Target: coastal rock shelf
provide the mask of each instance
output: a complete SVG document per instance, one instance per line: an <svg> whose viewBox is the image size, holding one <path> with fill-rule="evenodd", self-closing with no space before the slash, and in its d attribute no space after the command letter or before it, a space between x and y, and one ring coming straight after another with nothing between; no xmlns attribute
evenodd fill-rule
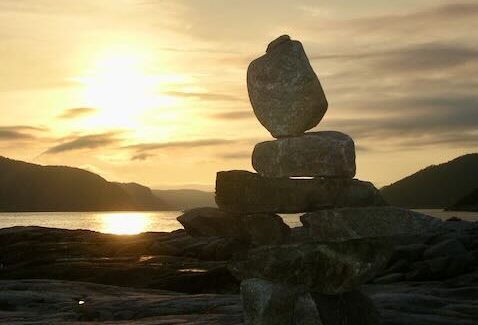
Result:
<svg viewBox="0 0 478 325"><path fill-rule="evenodd" d="M440 233L429 232L394 238L392 255L386 267L358 289L335 295L326 295L311 291L305 286L289 285L264 279L251 278L241 282L242 300L239 294L239 282L231 275L226 267L234 256L242 263L250 263L239 256L254 256L257 249L267 251L268 247L253 245L250 250L247 242L237 243L230 238L211 236L190 236L184 229L168 233L147 233L129 236L104 234L83 230L70 230L34 227L17 227L0 229L0 324L22 325L27 324L78 324L83 321L135 325L171 324L206 325L251 324L251 320L264 320L263 324L279 324L271 314L283 315L287 325L292 314L297 324L342 324L365 325L376 324L376 317L382 316L382 325L408 325L441 324L474 325L477 321L478 269L478 223L462 221L439 222ZM287 248L294 242L300 244L304 242L300 234L304 227L292 228ZM285 268L274 264L275 270L282 273L294 267ZM274 297L291 297L284 305ZM256 233L267 232L264 227L254 227ZM319 241L317 245L325 249L327 242ZM81 299L86 302L83 309L77 303ZM260 265L245 269L255 272ZM278 243L270 249L284 249ZM250 219L262 218L261 215L250 215ZM263 264L273 262L270 256ZM303 319L311 322L300 323Z"/></svg>

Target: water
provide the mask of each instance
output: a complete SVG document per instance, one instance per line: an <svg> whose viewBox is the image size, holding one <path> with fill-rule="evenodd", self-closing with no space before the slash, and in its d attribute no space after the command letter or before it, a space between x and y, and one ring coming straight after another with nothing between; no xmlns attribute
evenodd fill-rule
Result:
<svg viewBox="0 0 478 325"><path fill-rule="evenodd" d="M16 226L38 226L69 229L86 229L105 233L120 234L134 234L151 231L156 232L167 232L182 228L180 223L175 219L183 212L179 211L164 211L144 212L40 212L18 213L0 213L0 228ZM438 218L445 219L454 216L470 221L478 221L478 212L454 212L432 209L434 210L415 210ZM300 214L288 214L282 216L287 224L292 227L301 225L299 218Z"/></svg>
<svg viewBox="0 0 478 325"><path fill-rule="evenodd" d="M0 213L0 228L16 226L38 226L55 228L74 229L84 229L115 234L134 234L151 231L155 232L170 231L182 228L182 225L175 219L183 212L179 211L159 211L147 212L140 211L136 212L44 212L12 213Z"/></svg>

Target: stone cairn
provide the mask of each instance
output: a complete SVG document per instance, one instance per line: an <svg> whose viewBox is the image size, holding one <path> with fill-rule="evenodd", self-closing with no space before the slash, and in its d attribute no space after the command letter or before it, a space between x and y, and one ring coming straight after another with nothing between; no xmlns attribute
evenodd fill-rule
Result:
<svg viewBox="0 0 478 325"><path fill-rule="evenodd" d="M412 211L387 206L377 189L371 183L354 179L356 170L354 141L347 135L336 131L305 132L320 123L329 106L319 80L311 66L301 43L284 34L270 43L265 54L250 63L247 74L247 84L250 99L256 118L277 139L256 144L252 156L252 164L257 173L237 170L218 172L216 182L216 201L219 208L199 208L188 211L178 218L190 235L233 238L243 243L243 249L232 254L228 270L241 281L240 289L242 298L245 325L283 325L380 324L380 318L369 298L360 292L360 285L372 279L386 266L392 251L385 237L428 231L433 226L433 220ZM276 213L305 213L300 218L303 226L290 229Z"/></svg>

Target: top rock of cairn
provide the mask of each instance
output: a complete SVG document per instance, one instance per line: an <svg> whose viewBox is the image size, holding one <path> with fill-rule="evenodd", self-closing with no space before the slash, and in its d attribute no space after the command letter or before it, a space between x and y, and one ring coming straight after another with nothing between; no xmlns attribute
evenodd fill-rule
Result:
<svg viewBox="0 0 478 325"><path fill-rule="evenodd" d="M327 110L328 105L325 95L318 78L311 66L300 41L293 40L287 35L282 35L270 43L267 48L266 54L256 59L249 64L247 75L247 83L250 100L256 116L262 125L276 138L302 135L306 131L318 125Z"/></svg>

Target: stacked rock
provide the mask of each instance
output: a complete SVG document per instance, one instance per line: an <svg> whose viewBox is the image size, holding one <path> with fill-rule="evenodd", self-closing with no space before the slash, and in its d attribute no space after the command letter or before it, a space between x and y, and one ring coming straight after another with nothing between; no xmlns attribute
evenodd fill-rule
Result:
<svg viewBox="0 0 478 325"><path fill-rule="evenodd" d="M250 100L255 114L259 121L277 140L263 142L256 145L252 155L252 164L258 174L241 171L218 172L216 183L216 201L221 209L246 213L273 212L292 213L317 210L326 207L350 207L380 205L384 203L375 187L370 183L353 179L356 171L354 142L348 135L336 131L304 132L318 125L328 108L328 103L318 78L310 64L301 43L284 34L270 43L265 54L252 62L249 66L247 74L247 83Z"/></svg>
<svg viewBox="0 0 478 325"><path fill-rule="evenodd" d="M385 204L376 188L370 183L353 179L356 174L354 141L347 135L338 131L305 132L319 124L327 110L328 103L318 78L311 66L301 43L284 34L269 44L265 54L248 65L247 84L250 99L256 118L277 139L256 144L252 156L252 164L257 174L241 171L218 172L216 183L216 200L220 209L244 214L259 213L292 213L314 211L326 208L375 206ZM351 241L321 244L304 240L304 236L299 242L290 241L286 244L262 247L249 251L247 258L234 262L231 267L233 274L242 280L241 289L245 324L373 324L378 322L378 316L368 299L356 290L359 285L371 279L379 269L385 266L388 259L388 248L373 241Z"/></svg>
<svg viewBox="0 0 478 325"><path fill-rule="evenodd" d="M356 170L354 141L348 136L338 131L305 132L318 125L327 110L328 104L322 87L308 60L301 43L283 35L270 43L265 54L252 62L248 68L247 83L250 100L259 122L277 139L256 144L252 156L252 164L257 173L237 170L218 172L216 180L216 203L220 209L200 208L192 210L177 218L191 236L214 236L234 238L244 244L245 249L235 256L229 267L230 272L240 281L245 325L285 325L380 324L380 318L370 300L359 291L360 285L372 279L386 266L391 254L391 236L414 234L431 231L437 224L435 219L414 212L387 206L377 189L369 182L354 179ZM304 213L301 217L302 226L290 229L276 213Z"/></svg>

